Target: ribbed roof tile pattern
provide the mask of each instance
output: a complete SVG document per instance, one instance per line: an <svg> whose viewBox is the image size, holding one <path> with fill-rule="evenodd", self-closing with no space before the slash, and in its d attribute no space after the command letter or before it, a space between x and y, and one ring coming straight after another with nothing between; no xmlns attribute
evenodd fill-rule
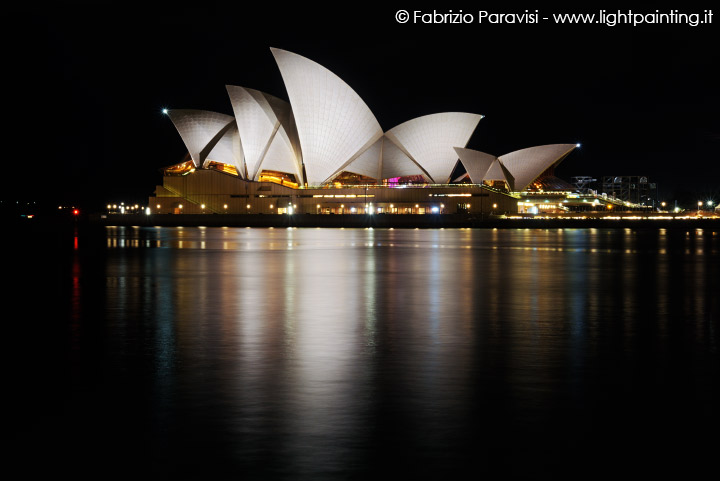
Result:
<svg viewBox="0 0 720 481"><path fill-rule="evenodd" d="M261 164L256 176L255 181L261 170L270 170L290 173L294 174L298 182L302 182L301 172L298 167L294 155L292 155L292 148L286 136L283 136L279 130L274 136Z"/></svg>
<svg viewBox="0 0 720 481"><path fill-rule="evenodd" d="M210 111L187 109L168 111L168 115L178 131L196 167L202 166L208 153L212 150L215 144L234 121L232 116Z"/></svg>
<svg viewBox="0 0 720 481"><path fill-rule="evenodd" d="M380 174L380 168L382 156L382 149L383 139L381 138L374 143L371 147L366 150L354 160L341 170L366 176L377 180L381 179Z"/></svg>
<svg viewBox="0 0 720 481"><path fill-rule="evenodd" d="M381 175L383 179L407 176L422 175L428 175L415 162L394 143L386 137L383 140L382 168Z"/></svg>
<svg viewBox="0 0 720 481"><path fill-rule="evenodd" d="M497 159L495 156L475 150L465 148L455 147L454 149L461 162L472 182L478 184L483 181L488 170Z"/></svg>
<svg viewBox="0 0 720 481"><path fill-rule="evenodd" d="M235 166L240 176L244 178L244 172L243 153L238 130L236 125L232 125L222 136L207 155L204 163L211 161L219 162Z"/></svg>
<svg viewBox="0 0 720 481"><path fill-rule="evenodd" d="M319 185L328 179L341 167L361 154L364 147L369 147L382 136L383 132L373 113L357 94L341 79L324 67L302 56L281 49L271 49L282 75L291 104L297 127L307 179L308 185Z"/></svg>
<svg viewBox="0 0 720 481"><path fill-rule="evenodd" d="M511 187L511 189L514 184L514 177L510 173L501 163L499 159L495 159L483 177L482 181L494 181L499 180L507 182Z"/></svg>
<svg viewBox="0 0 720 481"><path fill-rule="evenodd" d="M299 165L281 119L288 123L290 116L290 106L285 102L268 94L255 90L237 86L226 85L240 134L249 179L256 180L262 169L277 170L278 166L283 166L282 170L299 175L300 171Z"/></svg>
<svg viewBox="0 0 720 481"><path fill-rule="evenodd" d="M482 117L482 115L458 112L446 112L422 116L405 122L389 130L386 134L388 138L404 151L429 174L431 181L437 183L447 183L458 158L453 147L465 147Z"/></svg>
<svg viewBox="0 0 720 481"><path fill-rule="evenodd" d="M499 157L500 162L507 168L514 178L514 184L511 188L515 191L522 191L545 170L563 158L576 148L576 144L551 144L548 145L532 147L516 151Z"/></svg>

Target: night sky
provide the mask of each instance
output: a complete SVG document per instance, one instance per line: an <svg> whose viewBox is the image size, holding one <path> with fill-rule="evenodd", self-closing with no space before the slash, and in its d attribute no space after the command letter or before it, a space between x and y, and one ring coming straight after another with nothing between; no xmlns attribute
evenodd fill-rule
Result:
<svg viewBox="0 0 720 481"><path fill-rule="evenodd" d="M130 6L95 7L93 3L74 3L52 8L17 7L6 12L4 31L6 92L12 124L2 200L16 199L69 202L93 208L115 201L145 202L161 179L159 168L181 161L187 151L169 119L161 114L162 107L203 109L233 114L224 86L230 84L254 88L287 99L282 79L268 47L284 48L316 61L342 78L364 99L385 131L413 117L444 111L466 111L485 115L467 147L498 155L534 145L581 142L582 146L562 163L556 174L566 180L576 175L646 175L659 186L661 200L695 200L700 195L720 201L720 99L717 76L720 11L715 12L713 25L623 26L581 25L417 25L396 23L394 16L400 6L365 7L356 11L339 6L334 19L318 7L303 10L277 6L247 10L236 4L191 9L170 4L163 8ZM478 6L469 3L454 8L476 13ZM544 12L569 12L568 8L542 7ZM524 11L508 6L497 11Z"/></svg>

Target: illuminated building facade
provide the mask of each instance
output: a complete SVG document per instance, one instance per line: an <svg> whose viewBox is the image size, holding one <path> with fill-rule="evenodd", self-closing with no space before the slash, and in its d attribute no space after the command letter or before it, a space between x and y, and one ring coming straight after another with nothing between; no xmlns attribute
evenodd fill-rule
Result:
<svg viewBox="0 0 720 481"><path fill-rule="evenodd" d="M478 113L444 112L411 119L384 132L371 110L345 82L323 66L294 53L271 48L287 90L289 103L263 92L238 86L226 86L234 116L199 110L166 110L188 150L186 161L164 169L163 183L149 200L150 209L157 213L340 213L468 213L509 214L518 212L521 191L532 188L539 178L550 178L549 172L576 148L576 144L558 144L527 148L498 157L465 148L482 117ZM451 178L457 170L466 172L455 180Z"/></svg>

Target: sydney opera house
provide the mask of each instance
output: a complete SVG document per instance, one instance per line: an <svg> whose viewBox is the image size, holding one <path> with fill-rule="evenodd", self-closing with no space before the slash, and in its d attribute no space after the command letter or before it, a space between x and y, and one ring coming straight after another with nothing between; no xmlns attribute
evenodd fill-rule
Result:
<svg viewBox="0 0 720 481"><path fill-rule="evenodd" d="M443 112L411 119L384 132L371 110L352 88L326 68L300 55L280 49L271 49L285 85L289 102L257 90L228 85L227 90L233 115L201 110L165 110L189 152L181 163L163 169L163 185L158 185L149 202L152 211L159 214L223 213L234 214L260 213L267 214L393 214L472 213L505 214L521 212L527 203L523 194L556 184L570 185L553 176L553 168L576 148L576 144L557 144L526 148L499 157L465 148L483 116L475 113Z"/></svg>

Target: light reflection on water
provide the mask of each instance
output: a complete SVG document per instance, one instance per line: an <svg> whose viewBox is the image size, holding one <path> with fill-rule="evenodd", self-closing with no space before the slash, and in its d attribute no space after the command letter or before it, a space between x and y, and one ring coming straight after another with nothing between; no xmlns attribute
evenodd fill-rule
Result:
<svg viewBox="0 0 720 481"><path fill-rule="evenodd" d="M434 478L467 470L551 476L609 455L609 442L617 451L612 455L638 469L647 459L629 450L637 441L651 448L653 455L699 447L688 438L696 421L717 427L718 311L720 237L714 233L599 229L499 230L120 228L108 228L102 240L102 264L84 279L93 288L72 290L85 298L69 307L75 328L87 331L69 346L84 363L100 363L102 373L81 381L84 391L127 390L129 416L148 420L137 432L121 428L114 439L143 440L142 461L167 473L233 472L266 478L310 479L363 477L385 472ZM78 256L72 271L73 283L86 267ZM659 432L671 437L660 443Z"/></svg>

